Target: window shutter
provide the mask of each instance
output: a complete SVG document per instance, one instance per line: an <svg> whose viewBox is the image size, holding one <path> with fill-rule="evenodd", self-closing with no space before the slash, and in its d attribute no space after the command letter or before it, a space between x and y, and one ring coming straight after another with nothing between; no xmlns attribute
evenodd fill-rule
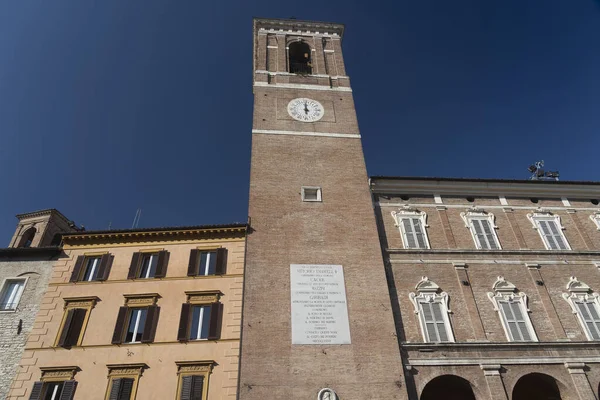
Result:
<svg viewBox="0 0 600 400"><path fill-rule="evenodd" d="M403 218L402 221L403 224L406 241L407 248L414 248L416 247L416 243L412 226L410 218Z"/></svg>
<svg viewBox="0 0 600 400"><path fill-rule="evenodd" d="M555 250L561 248L556 240L554 234L553 236L552 227L558 233L556 230L556 226L554 221L544 220L539 220L538 223L545 241L550 249ZM560 242L562 242L562 238L560 238Z"/></svg>
<svg viewBox="0 0 600 400"><path fill-rule="evenodd" d="M529 332L527 328L527 324L525 318L527 318L523 315L520 302L514 301L510 303L520 334L522 340L527 341L531 340Z"/></svg>
<svg viewBox="0 0 600 400"><path fill-rule="evenodd" d="M128 314L128 307L122 306L124 307L120 307L113 336L111 343L114 344L118 344L122 343L123 337L124 326L126 322L127 312Z"/></svg>
<svg viewBox="0 0 600 400"><path fill-rule="evenodd" d="M208 337L207 339L212 340L219 339L220 335L220 322L221 318L220 317L222 310L222 304L217 302L218 303L212 303L211 308L210 323Z"/></svg>
<svg viewBox="0 0 600 400"><path fill-rule="evenodd" d="M438 302L433 302L435 303L430 303L433 311L434 320L435 322L438 335L440 342L448 342L448 335L446 329L445 321L443 315L442 304Z"/></svg>
<svg viewBox="0 0 600 400"><path fill-rule="evenodd" d="M72 320L75 311L74 309L70 309L67 313L61 334L58 342L58 346L63 347L67 346L66 345L66 340L68 335Z"/></svg>
<svg viewBox="0 0 600 400"><path fill-rule="evenodd" d="M480 220L484 233L487 242L485 248L490 249L498 249L498 245L497 245L495 236L492 230L492 228L489 220Z"/></svg>
<svg viewBox="0 0 600 400"><path fill-rule="evenodd" d="M111 390L109 396L109 400L120 400L120 397L119 397L121 386L123 379L113 379L112 382Z"/></svg>
<svg viewBox="0 0 600 400"><path fill-rule="evenodd" d="M218 248L216 254L216 263L215 274L218 275L223 275L226 273L227 255L227 249L223 248Z"/></svg>
<svg viewBox="0 0 600 400"><path fill-rule="evenodd" d="M146 319L144 329L141 340L142 343L150 343L154 341L160 311L160 307L154 305L148 307Z"/></svg>
<svg viewBox="0 0 600 400"><path fill-rule="evenodd" d="M63 383L63 387L60 395L59 400L72 400L77 386L77 381L73 380L68 380Z"/></svg>
<svg viewBox="0 0 600 400"><path fill-rule="evenodd" d="M180 321L177 338L178 341L186 341L189 339L188 337L189 317L190 319L191 304L185 302L182 306Z"/></svg>
<svg viewBox="0 0 600 400"><path fill-rule="evenodd" d="M111 269L114 257L110 254L104 254L101 258L96 280L100 281L104 281L107 280L110 273L110 269Z"/></svg>
<svg viewBox="0 0 600 400"><path fill-rule="evenodd" d="M204 376L198 375L197 376L193 376L192 391L192 393L191 400L202 400Z"/></svg>
<svg viewBox="0 0 600 400"><path fill-rule="evenodd" d="M167 266L168 266L169 252L167 251L161 251L159 252L158 253L158 258L155 276L155 278L163 278L166 276Z"/></svg>
<svg viewBox="0 0 600 400"><path fill-rule="evenodd" d="M134 379L128 378L122 378L121 387L121 389L119 395L118 400L130 400L133 389Z"/></svg>
<svg viewBox="0 0 600 400"><path fill-rule="evenodd" d="M424 227L422 225L422 220L418 218L413 218L412 220L414 228L415 236L418 248L426 249L427 247L425 239L424 231Z"/></svg>
<svg viewBox="0 0 600 400"><path fill-rule="evenodd" d="M40 400L41 398L42 391L43 387L43 382L38 381L34 383L29 399L30 400Z"/></svg>
<svg viewBox="0 0 600 400"><path fill-rule="evenodd" d="M137 252L133 254L132 259L128 273L127 279L135 279L136 277L137 271L140 263L141 253Z"/></svg>
<svg viewBox="0 0 600 400"><path fill-rule="evenodd" d="M557 248L563 250L567 249L567 247L563 237L557 225L556 221L547 221L551 234L553 237L556 243Z"/></svg>
<svg viewBox="0 0 600 400"><path fill-rule="evenodd" d="M66 338L65 343L65 347L76 346L82 329L85 318L87 314L87 309L74 309L74 311L68 332Z"/></svg>
<svg viewBox="0 0 600 400"><path fill-rule="evenodd" d="M73 270L70 278L70 282L77 282L79 279L80 272L84 262L85 256L78 256Z"/></svg>
<svg viewBox="0 0 600 400"><path fill-rule="evenodd" d="M190 253L190 257L188 267L187 276L197 276L198 274L200 251L200 250L196 249L192 249Z"/></svg>
<svg viewBox="0 0 600 400"><path fill-rule="evenodd" d="M580 314L585 326L593 340L600 340L600 317L599 317L594 303L588 302L578 302L576 304Z"/></svg>
<svg viewBox="0 0 600 400"><path fill-rule="evenodd" d="M423 319L426 331L426 335L428 339L428 341L433 342L438 342L439 340L436 332L434 319L432 310L429 302L421 302L421 311L423 315Z"/></svg>
<svg viewBox="0 0 600 400"><path fill-rule="evenodd" d="M192 393L194 376L185 376L182 378L181 399L179 400L192 400Z"/></svg>
<svg viewBox="0 0 600 400"><path fill-rule="evenodd" d="M476 240L476 244L479 249L483 249L487 248L484 233L483 234L482 220L476 219L471 219L471 222L473 226L475 233Z"/></svg>

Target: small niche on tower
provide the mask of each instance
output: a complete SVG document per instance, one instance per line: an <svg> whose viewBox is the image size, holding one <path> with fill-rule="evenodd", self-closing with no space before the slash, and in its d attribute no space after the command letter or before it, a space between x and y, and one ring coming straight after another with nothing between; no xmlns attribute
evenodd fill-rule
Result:
<svg viewBox="0 0 600 400"><path fill-rule="evenodd" d="M289 44L289 72L297 74L308 75L312 74L311 51L310 46L306 43L302 41L298 41Z"/></svg>

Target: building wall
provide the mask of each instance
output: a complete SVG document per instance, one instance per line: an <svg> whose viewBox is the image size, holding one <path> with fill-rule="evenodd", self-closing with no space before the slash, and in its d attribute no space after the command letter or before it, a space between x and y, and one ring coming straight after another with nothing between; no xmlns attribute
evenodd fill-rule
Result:
<svg viewBox="0 0 600 400"><path fill-rule="evenodd" d="M34 382L40 379L40 367L77 366L81 370L74 376L78 383L75 399L104 399L107 388L107 364L120 364L145 363L149 366L140 379L137 394L137 399L166 399L175 397L177 385L177 372L176 361L214 361L215 365L208 382L210 399L235 399L237 383L244 254L244 238L239 235L217 240L186 238L167 242L153 239L141 244L114 240L109 244L65 248L66 256L55 264L48 291L42 301L35 329L31 333L19 369L19 374L13 383L9 399L23 399L28 397ZM177 342L177 334L182 304L186 302L185 291L222 291L223 316L220 340ZM132 344L112 345L111 341L119 308L125 304L123 294L137 294L157 292L160 296L157 304L161 309L154 342L149 344ZM64 312L64 297L97 296L99 300L91 312L82 345L67 349L54 346ZM223 246L228 250L226 276L186 277L191 248ZM103 282L88 282L68 283L77 257L90 252L108 251L115 256L108 281ZM166 278L126 280L133 252L149 249L163 249L170 252Z"/></svg>
<svg viewBox="0 0 600 400"><path fill-rule="evenodd" d="M34 321L51 274L54 261L46 260L16 260L4 259L0 258L0 284L3 285L5 280L9 278L23 277L28 278L16 311L0 311L0 399L4 399L8 392L12 380L16 372L29 334L34 326ZM18 329L20 320L22 320L22 328L19 333Z"/></svg>
<svg viewBox="0 0 600 400"><path fill-rule="evenodd" d="M417 398L427 383L436 377L446 374L460 376L471 382L477 399L509 399L519 378L529 372L541 372L556 378L563 399L597 399L600 379L600 349L595 342L588 341L576 316L562 294L568 292L566 286L572 275L600 293L600 273L597 266L600 259L600 232L589 216L600 210L587 199L570 200L566 206L558 195L555 199L539 198L536 204L528 198L506 198L508 205L501 204L498 197L477 197L468 201L466 196L441 196L443 203L435 202L433 194L423 195L376 193L375 200L380 238L390 278L398 332L401 339L407 365L411 365L414 388L411 396ZM449 295L450 320L456 344L425 344L418 316L409 297L422 277L428 277ZM514 284L528 296L529 315L540 343L509 343L498 314L488 295L499 275ZM392 215L393 211L402 210L406 205L427 214L427 232L431 250L404 249L401 234ZM496 232L502 247L499 251L477 250L472 235L460 215L475 206L495 215ZM564 233L573 251L547 251L538 232L526 216L540 207L560 216ZM574 363L581 363L580 369L566 368Z"/></svg>

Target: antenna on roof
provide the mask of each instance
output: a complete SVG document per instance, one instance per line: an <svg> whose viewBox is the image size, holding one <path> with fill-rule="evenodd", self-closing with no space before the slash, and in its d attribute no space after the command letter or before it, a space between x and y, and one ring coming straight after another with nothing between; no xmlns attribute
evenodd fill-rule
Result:
<svg viewBox="0 0 600 400"><path fill-rule="evenodd" d="M141 215L141 209L137 209L132 225L132 229L138 227Z"/></svg>
<svg viewBox="0 0 600 400"><path fill-rule="evenodd" d="M544 165L544 161L542 160L536 162L528 167L529 172L531 173L530 180L541 180L548 181L552 180L559 181L559 171L546 171L543 169Z"/></svg>

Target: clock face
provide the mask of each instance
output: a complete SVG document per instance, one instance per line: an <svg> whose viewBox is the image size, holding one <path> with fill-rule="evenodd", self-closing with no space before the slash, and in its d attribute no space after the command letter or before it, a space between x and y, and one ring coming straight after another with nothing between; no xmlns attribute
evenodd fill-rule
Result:
<svg viewBox="0 0 600 400"><path fill-rule="evenodd" d="M324 114L324 110L322 104L315 100L310 99L306 98L298 98L290 101L287 108L290 116L299 121L304 122L315 122L321 119Z"/></svg>

